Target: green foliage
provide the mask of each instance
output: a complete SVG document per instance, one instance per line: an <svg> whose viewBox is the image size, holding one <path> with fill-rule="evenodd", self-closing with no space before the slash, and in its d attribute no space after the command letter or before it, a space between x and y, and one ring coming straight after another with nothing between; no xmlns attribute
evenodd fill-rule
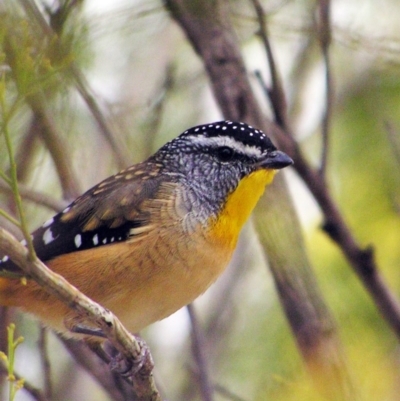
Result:
<svg viewBox="0 0 400 401"><path fill-rule="evenodd" d="M15 339L15 324L10 324L7 328L7 332L8 348L7 355L0 351L0 359L4 364L7 370L8 374L7 379L9 383L9 390L8 401L14 401L16 394L24 385L24 379L17 379L14 374L15 358L16 348L25 340L21 336Z"/></svg>
<svg viewBox="0 0 400 401"><path fill-rule="evenodd" d="M11 68L11 76L20 97L25 98L36 94L45 90L55 91L61 82L58 77L57 73L69 67L73 58L71 54L66 51L60 51L58 36L40 34L39 27L30 20L17 18L8 16L3 27L1 48L6 61Z"/></svg>
<svg viewBox="0 0 400 401"><path fill-rule="evenodd" d="M17 97L11 106L7 106L6 95L6 89L4 73L1 80L2 84L0 90L0 109L1 121L0 134L3 138L5 143L10 163L10 171L9 176L4 172L0 170L0 177L11 187L18 212L19 222L3 210L0 208L0 215L6 218L21 229L27 242L27 244L29 251L29 255L32 260L35 256L35 253L23 209L22 200L18 187L17 166L16 164L12 145L9 130L9 122L14 114L19 102Z"/></svg>

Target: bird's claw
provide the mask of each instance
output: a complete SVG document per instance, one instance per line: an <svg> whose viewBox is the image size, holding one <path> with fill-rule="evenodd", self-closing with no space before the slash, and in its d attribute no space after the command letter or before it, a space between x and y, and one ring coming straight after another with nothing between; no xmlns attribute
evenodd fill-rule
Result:
<svg viewBox="0 0 400 401"><path fill-rule="evenodd" d="M121 353L117 350L107 341L104 345L105 351L109 355L110 359L110 369L115 372L125 377L129 377L134 376L139 373L142 375L150 374L154 366L154 364L149 348L144 340L137 336L135 336L140 348L140 352L138 356L132 359L128 359Z"/></svg>

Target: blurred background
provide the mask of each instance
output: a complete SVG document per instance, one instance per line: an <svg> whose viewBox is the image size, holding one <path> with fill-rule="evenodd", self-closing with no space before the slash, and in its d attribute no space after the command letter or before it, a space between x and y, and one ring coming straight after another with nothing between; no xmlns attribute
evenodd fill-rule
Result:
<svg viewBox="0 0 400 401"><path fill-rule="evenodd" d="M15 152L27 219L32 230L82 192L125 166L142 160L190 126L223 119L212 93L204 68L179 26L173 20L161 1L149 0L20 1L2 0L0 4L0 69L3 125L6 119ZM331 5L331 26L332 42L329 50L334 94L331 116L327 170L327 185L354 235L362 246L372 246L380 271L394 293L400 296L400 37L399 22L400 4L395 0L332 0ZM321 396L312 385L279 301L265 256L251 220L243 231L234 259L222 278L194 304L206 339L205 353L210 376L216 387L215 400L321 400ZM301 222L307 250L321 292L336 321L350 373L360 400L398 400L400 387L400 358L398 340L377 310L376 306L336 246L321 229L322 216L313 196L294 170L284 171ZM289 121L296 140L311 164L317 167L321 156L321 123L325 108L325 68L316 30L316 1L265 0L261 2L265 11L271 43L287 97ZM141 333L150 346L155 362L156 378L168 400L200 400L190 344L190 322L185 308L171 317L150 327ZM268 85L271 81L263 47L257 34L259 27L251 1L228 1L231 17L253 89L266 116L273 116L257 75ZM56 336L49 334L48 352L51 364L52 400L106 400L111 398L94 379L74 362ZM25 341L17 350L15 371L39 388L44 384L38 345L40 331L34 318L13 313L12 318ZM13 201L5 184L1 182L0 208L14 214ZM9 171L9 162L3 140L0 136L0 170ZM46 24L62 37L62 48L46 34ZM52 126L44 129L38 116L45 109ZM0 225L20 236L17 229L1 217ZM16 397L17 401L33 400L32 396L21 390ZM69 7L68 17L57 11L62 4ZM9 62L9 45L12 49L14 64ZM39 85L43 95L37 99L35 90ZM6 383L2 381L4 401Z"/></svg>

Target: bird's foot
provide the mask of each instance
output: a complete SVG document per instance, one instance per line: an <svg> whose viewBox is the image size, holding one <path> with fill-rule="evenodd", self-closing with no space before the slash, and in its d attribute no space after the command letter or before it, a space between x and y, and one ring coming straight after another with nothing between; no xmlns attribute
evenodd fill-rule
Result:
<svg viewBox="0 0 400 401"><path fill-rule="evenodd" d="M139 345L140 349L139 355L134 358L128 359L121 353L108 341L105 342L103 346L104 350L110 358L110 366L111 370L116 372L125 377L130 377L138 374L149 375L154 367L154 363L148 346L144 340L136 334L135 338Z"/></svg>

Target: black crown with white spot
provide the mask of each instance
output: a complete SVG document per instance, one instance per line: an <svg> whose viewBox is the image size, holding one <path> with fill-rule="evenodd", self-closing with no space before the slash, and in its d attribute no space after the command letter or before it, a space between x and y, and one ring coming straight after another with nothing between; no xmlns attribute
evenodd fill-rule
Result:
<svg viewBox="0 0 400 401"><path fill-rule="evenodd" d="M229 136L233 139L247 146L258 148L263 153L267 151L274 150L276 149L270 140L262 131L242 122L234 122L227 120L213 123L196 126L187 130L181 134L181 137L197 135L209 138L218 137L222 135Z"/></svg>

